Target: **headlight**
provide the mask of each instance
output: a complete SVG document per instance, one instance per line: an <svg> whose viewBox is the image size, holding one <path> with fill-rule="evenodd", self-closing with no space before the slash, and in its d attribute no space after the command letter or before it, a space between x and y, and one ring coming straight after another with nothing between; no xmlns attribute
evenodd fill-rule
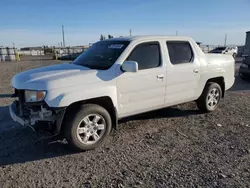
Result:
<svg viewBox="0 0 250 188"><path fill-rule="evenodd" d="M243 64L242 62L241 67L246 68L248 68L248 65L244 63Z"/></svg>
<svg viewBox="0 0 250 188"><path fill-rule="evenodd" d="M25 102L37 102L41 101L45 98L46 94L46 91L38 91L26 90L25 93Z"/></svg>

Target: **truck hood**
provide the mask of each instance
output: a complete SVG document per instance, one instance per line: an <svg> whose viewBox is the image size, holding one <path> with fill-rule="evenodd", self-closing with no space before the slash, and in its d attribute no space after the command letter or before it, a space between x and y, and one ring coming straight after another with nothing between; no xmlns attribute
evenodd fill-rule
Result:
<svg viewBox="0 0 250 188"><path fill-rule="evenodd" d="M67 87L73 86L79 84L83 85L84 84L89 84L89 83L101 81L100 77L97 76L98 70L89 69L89 68L73 64L72 64L64 63L66 64L61 64L55 65L39 68L32 69L18 74L13 77L12 82L13 87L17 89L41 90L48 90L56 88Z"/></svg>

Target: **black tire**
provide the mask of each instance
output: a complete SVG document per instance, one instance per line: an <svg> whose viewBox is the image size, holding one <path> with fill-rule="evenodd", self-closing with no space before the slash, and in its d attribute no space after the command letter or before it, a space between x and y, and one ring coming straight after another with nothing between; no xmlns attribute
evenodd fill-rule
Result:
<svg viewBox="0 0 250 188"><path fill-rule="evenodd" d="M247 77L244 75L240 73L239 72L239 77L244 81L246 82L250 82L250 76L248 77Z"/></svg>
<svg viewBox="0 0 250 188"><path fill-rule="evenodd" d="M222 92L221 88L219 84L212 82L208 82L210 83L207 83L201 95L197 101L196 102L198 108L203 112L208 113L206 112L211 112L217 109L219 103L222 96ZM218 100L217 104L213 107L210 107L208 103L208 100L210 92L215 88L218 92L219 96L218 95Z"/></svg>
<svg viewBox="0 0 250 188"><path fill-rule="evenodd" d="M245 80L245 78L239 71L239 77L243 80Z"/></svg>
<svg viewBox="0 0 250 188"><path fill-rule="evenodd" d="M63 131L66 138L70 145L74 147L74 149L78 150L79 151L83 151L92 150L98 148L106 139L111 131L112 127L112 123L110 115L107 110L100 106L95 104L85 104L81 106L81 108L77 111L73 111L67 115L64 126ZM91 114L96 114L102 117L105 121L105 127L104 132L100 138L97 142L89 145L90 144L85 144L81 142L78 134L78 127L83 118Z"/></svg>
<svg viewBox="0 0 250 188"><path fill-rule="evenodd" d="M236 53L235 54L234 52L233 57L236 58Z"/></svg>

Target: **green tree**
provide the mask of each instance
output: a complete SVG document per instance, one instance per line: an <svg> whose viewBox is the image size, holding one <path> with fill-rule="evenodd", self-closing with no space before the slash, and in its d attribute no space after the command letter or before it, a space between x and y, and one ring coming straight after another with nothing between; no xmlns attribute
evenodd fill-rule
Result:
<svg viewBox="0 0 250 188"><path fill-rule="evenodd" d="M108 39L110 39L114 37L112 35L108 35Z"/></svg>
<svg viewBox="0 0 250 188"><path fill-rule="evenodd" d="M104 35L101 34L100 38L100 42L101 41L106 39Z"/></svg>

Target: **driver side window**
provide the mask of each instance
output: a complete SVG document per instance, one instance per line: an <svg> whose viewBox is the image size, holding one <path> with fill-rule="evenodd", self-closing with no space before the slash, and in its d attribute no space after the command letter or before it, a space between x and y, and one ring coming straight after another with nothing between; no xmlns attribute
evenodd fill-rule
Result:
<svg viewBox="0 0 250 188"><path fill-rule="evenodd" d="M153 68L157 67L161 65L161 61L160 46L158 42L146 42L148 43L143 43L138 45L134 48L132 52L129 56L126 61L136 61L138 64L138 69L140 70Z"/></svg>

